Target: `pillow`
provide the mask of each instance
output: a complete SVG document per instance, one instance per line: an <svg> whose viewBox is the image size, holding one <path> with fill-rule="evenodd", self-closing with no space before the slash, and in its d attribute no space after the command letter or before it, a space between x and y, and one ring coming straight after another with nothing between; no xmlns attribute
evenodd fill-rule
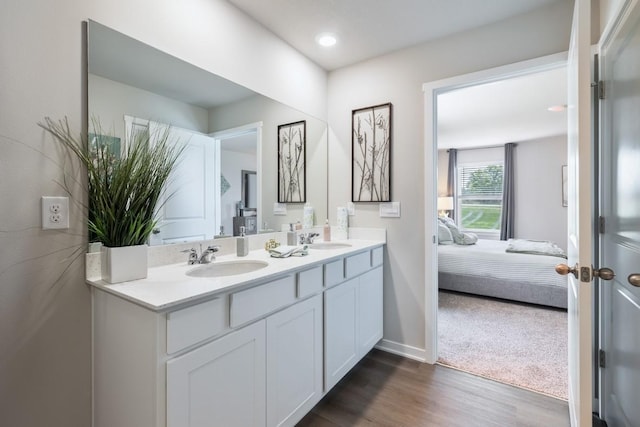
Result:
<svg viewBox="0 0 640 427"><path fill-rule="evenodd" d="M446 217L440 217L440 221L444 223L451 233L453 240L456 244L462 244L463 240L463 234L458 228L454 221L450 218Z"/></svg>
<svg viewBox="0 0 640 427"><path fill-rule="evenodd" d="M471 245L475 244L478 240L477 234L464 232L463 235L462 242L458 244L465 245Z"/></svg>
<svg viewBox="0 0 640 427"><path fill-rule="evenodd" d="M454 243L461 245L472 245L476 243L478 239L477 235L473 233L469 233L460 231L456 224L451 218L447 217L439 217L440 222L439 225L439 230L441 224L444 224L450 232Z"/></svg>
<svg viewBox="0 0 640 427"><path fill-rule="evenodd" d="M442 223L440 221L438 224L438 243L441 244L453 244L453 238L451 233L448 227Z"/></svg>

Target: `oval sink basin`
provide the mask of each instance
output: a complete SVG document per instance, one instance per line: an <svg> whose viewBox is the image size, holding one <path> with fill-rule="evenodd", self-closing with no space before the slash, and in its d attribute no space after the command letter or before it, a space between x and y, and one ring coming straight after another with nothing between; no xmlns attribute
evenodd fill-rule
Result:
<svg viewBox="0 0 640 427"><path fill-rule="evenodd" d="M317 243L310 244L307 246L311 249L339 249L351 247L352 245L347 243L331 242L319 242Z"/></svg>
<svg viewBox="0 0 640 427"><path fill-rule="evenodd" d="M220 277L236 275L252 272L266 267L269 265L267 262L254 260L240 260L236 261L214 262L196 267L186 272L186 276L203 278L210 277Z"/></svg>

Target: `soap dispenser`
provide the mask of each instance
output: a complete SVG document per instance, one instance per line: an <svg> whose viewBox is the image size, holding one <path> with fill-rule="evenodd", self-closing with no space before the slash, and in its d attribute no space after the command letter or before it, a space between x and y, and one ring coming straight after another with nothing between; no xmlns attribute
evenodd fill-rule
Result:
<svg viewBox="0 0 640 427"><path fill-rule="evenodd" d="M289 230L287 234L287 245L292 246L298 245L297 244L297 234L295 230L294 229L294 224L290 222L289 226Z"/></svg>
<svg viewBox="0 0 640 427"><path fill-rule="evenodd" d="M242 257L247 256L249 251L249 244L248 239L245 235L245 227L240 225L240 236L236 238L236 242L237 256Z"/></svg>
<svg viewBox="0 0 640 427"><path fill-rule="evenodd" d="M329 242L331 239L331 230L328 219L326 219L323 231L323 239L325 242Z"/></svg>

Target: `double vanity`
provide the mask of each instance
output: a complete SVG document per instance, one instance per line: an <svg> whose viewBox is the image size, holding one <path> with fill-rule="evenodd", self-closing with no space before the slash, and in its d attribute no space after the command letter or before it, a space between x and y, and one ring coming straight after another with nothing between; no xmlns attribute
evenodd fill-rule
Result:
<svg viewBox="0 0 640 427"><path fill-rule="evenodd" d="M384 238L348 240L338 243L311 245L306 256L273 259L265 249L253 249L246 258L223 254L210 264L190 265L185 262L149 268L147 279L110 285L96 278L88 278L93 294L94 426L178 427L193 426L294 426L383 336L383 258Z"/></svg>

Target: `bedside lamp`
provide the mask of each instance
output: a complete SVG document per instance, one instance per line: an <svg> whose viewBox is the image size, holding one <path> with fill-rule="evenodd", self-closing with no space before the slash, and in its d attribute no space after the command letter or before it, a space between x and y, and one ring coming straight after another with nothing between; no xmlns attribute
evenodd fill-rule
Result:
<svg viewBox="0 0 640 427"><path fill-rule="evenodd" d="M448 216L448 215L447 211L452 210L453 210L453 197L449 196L444 196L446 197L438 197L437 200L437 208L439 212L439 216Z"/></svg>

